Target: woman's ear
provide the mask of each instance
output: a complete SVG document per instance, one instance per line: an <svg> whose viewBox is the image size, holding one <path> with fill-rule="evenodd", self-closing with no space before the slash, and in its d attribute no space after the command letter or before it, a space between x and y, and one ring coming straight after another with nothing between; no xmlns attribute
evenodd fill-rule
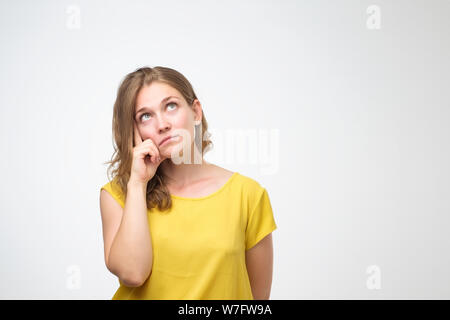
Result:
<svg viewBox="0 0 450 320"><path fill-rule="evenodd" d="M202 116L202 108L200 103L198 99L195 99L193 104L194 118L195 125L197 125L201 124Z"/></svg>

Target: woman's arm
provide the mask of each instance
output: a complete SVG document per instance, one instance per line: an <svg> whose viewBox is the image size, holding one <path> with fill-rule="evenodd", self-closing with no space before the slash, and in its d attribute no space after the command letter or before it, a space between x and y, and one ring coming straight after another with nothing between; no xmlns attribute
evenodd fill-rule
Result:
<svg viewBox="0 0 450 320"><path fill-rule="evenodd" d="M273 248L272 233L270 233L253 247L246 251L246 264L254 300L269 300L270 295L273 271Z"/></svg>
<svg viewBox="0 0 450 320"><path fill-rule="evenodd" d="M100 201L103 229L105 256L105 260L108 270L117 276L126 286L133 287L141 286L149 276L151 272L152 262L152 249L151 238L148 224L146 198L146 186L129 183L127 187L127 195L124 209L106 192L102 190L100 197Z"/></svg>

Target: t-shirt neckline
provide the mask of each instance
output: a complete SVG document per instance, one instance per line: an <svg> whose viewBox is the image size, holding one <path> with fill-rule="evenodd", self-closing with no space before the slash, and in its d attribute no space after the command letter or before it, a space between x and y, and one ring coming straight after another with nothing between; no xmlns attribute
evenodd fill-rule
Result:
<svg viewBox="0 0 450 320"><path fill-rule="evenodd" d="M199 200L203 200L214 196L218 194L225 189L238 174L238 172L233 172L233 173L230 178L226 181L224 185L222 185L219 189L212 193L208 195L201 197L193 198L183 197L171 194L171 197L175 199L186 200L192 200L194 201Z"/></svg>

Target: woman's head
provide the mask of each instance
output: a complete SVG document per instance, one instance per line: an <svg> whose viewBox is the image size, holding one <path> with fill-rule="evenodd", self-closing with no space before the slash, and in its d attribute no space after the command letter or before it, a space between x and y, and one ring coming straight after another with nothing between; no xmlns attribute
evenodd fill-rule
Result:
<svg viewBox="0 0 450 320"><path fill-rule="evenodd" d="M153 68L147 67L141 68L127 75L120 84L114 106L112 127L115 144L113 158L109 163L108 173L112 169L112 177L120 186L125 195L128 181L130 176L134 143L133 130L134 121L143 140L151 138L158 147L163 160L168 161L175 155L183 155L183 151L189 150L193 152L195 147L203 155L213 145L209 138L208 125L200 103L189 81L179 72L170 68L158 66ZM160 164L155 175L149 182L147 186L147 207L151 209L157 205L160 210L169 208L171 204L170 194L165 184L166 177L162 171ZM179 137L160 145L162 139L178 134ZM200 132L200 137L193 135ZM199 130L193 129L196 124Z"/></svg>
<svg viewBox="0 0 450 320"><path fill-rule="evenodd" d="M194 141L194 125L200 125L202 120L202 111L200 102L196 99L190 104L179 91L167 83L158 81L154 81L149 85L145 84L139 91L136 98L135 117L137 127L142 140L151 139L158 148L162 159L173 158L174 156L183 155L183 149L188 151L191 156L194 152L194 147L201 150L202 146L195 146ZM169 136L175 138L165 141Z"/></svg>

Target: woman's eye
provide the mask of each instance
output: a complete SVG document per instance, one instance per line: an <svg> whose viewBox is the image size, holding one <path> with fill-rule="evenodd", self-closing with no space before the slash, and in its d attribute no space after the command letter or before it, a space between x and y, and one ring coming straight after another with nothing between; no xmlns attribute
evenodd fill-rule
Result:
<svg viewBox="0 0 450 320"><path fill-rule="evenodd" d="M146 120L142 118L145 117L143 116L150 115L149 113L145 113L141 115L140 118L141 121L145 121ZM167 104L166 107L171 106L169 105L173 105L176 107L172 109L175 109L177 106L177 104L173 102L171 102Z"/></svg>
<svg viewBox="0 0 450 320"><path fill-rule="evenodd" d="M177 104L172 102L170 104L169 102L166 106L172 105L177 106Z"/></svg>

